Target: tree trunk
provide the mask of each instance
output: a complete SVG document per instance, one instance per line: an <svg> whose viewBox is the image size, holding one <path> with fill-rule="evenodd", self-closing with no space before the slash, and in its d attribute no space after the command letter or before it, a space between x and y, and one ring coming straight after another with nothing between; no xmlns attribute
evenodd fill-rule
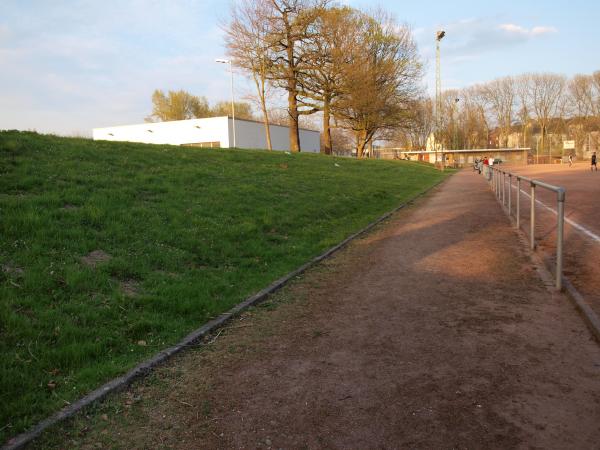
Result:
<svg viewBox="0 0 600 450"><path fill-rule="evenodd" d="M329 103L328 99L326 99L323 106L323 130L324 138L323 153L328 154L328 155L332 153L331 128L330 130L330 112Z"/></svg>
<svg viewBox="0 0 600 450"><path fill-rule="evenodd" d="M545 125L542 125L541 128L541 153L544 154L545 140ZM538 162L539 164L539 161Z"/></svg>
<svg viewBox="0 0 600 450"><path fill-rule="evenodd" d="M366 130L362 130L357 132L356 137L357 135L357 159L362 159L364 155L364 151L367 145L367 134Z"/></svg>
<svg viewBox="0 0 600 450"><path fill-rule="evenodd" d="M297 81L295 69L294 50L294 42L290 37L290 32L288 28L287 33L287 41L288 45L286 50L289 64L288 71L287 87L288 95L289 128L290 151L296 153L301 151L299 132L297 97ZM288 18L284 15L286 22Z"/></svg>
<svg viewBox="0 0 600 450"><path fill-rule="evenodd" d="M272 147L270 129L270 125L266 103L265 78L263 74L260 75L260 79L256 73L253 73L253 75L257 90L259 96L261 109L263 114L263 122L265 130L267 149L272 152Z"/></svg>
<svg viewBox="0 0 600 450"><path fill-rule="evenodd" d="M263 96L263 98L261 98L261 105L263 113L263 121L265 129L265 133L266 137L267 147L269 151L272 151L272 147L270 130L270 126L267 108L266 107L266 103Z"/></svg>
<svg viewBox="0 0 600 450"><path fill-rule="evenodd" d="M300 144L298 119L297 102L296 94L295 90L288 90L288 101L289 123L289 131L290 147L290 151L296 153L301 151Z"/></svg>

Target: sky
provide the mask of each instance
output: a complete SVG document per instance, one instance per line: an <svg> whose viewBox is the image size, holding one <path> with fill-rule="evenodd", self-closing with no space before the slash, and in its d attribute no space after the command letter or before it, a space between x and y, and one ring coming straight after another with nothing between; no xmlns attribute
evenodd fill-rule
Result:
<svg viewBox="0 0 600 450"><path fill-rule="evenodd" d="M227 23L231 2L223 0L0 0L0 129L34 130L59 134L91 136L91 128L142 122L152 111L151 96L154 89L173 90L183 89L195 95L204 96L212 103L230 98L229 73L226 66L214 61L225 55L221 25ZM459 88L505 76L531 72L555 72L569 76L600 70L600 2L589 0L561 0L397 1L342 0L344 4L363 9L382 8L394 14L397 21L410 27L426 68L424 82L429 93L435 90L435 30L443 29L448 33L442 42L442 89ZM241 73L235 73L236 98L251 92L251 86Z"/></svg>

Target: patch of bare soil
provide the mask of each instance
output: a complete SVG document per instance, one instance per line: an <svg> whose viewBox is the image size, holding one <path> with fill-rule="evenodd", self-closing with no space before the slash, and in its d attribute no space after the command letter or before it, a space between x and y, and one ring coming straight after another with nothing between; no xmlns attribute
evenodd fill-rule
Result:
<svg viewBox="0 0 600 450"><path fill-rule="evenodd" d="M98 264L109 261L112 256L102 250L94 250L87 255L80 258L82 263L89 267L95 268Z"/></svg>
<svg viewBox="0 0 600 450"><path fill-rule="evenodd" d="M0 267L2 271L3 272L10 275L17 276L21 276L24 274L24 270L21 268L17 266L10 264L6 263L8 264L2 264Z"/></svg>
<svg viewBox="0 0 600 450"><path fill-rule="evenodd" d="M597 448L600 441L600 349L566 297L547 290L497 202L479 177L462 171L417 205L399 212L389 223L306 274L258 308L249 311L212 337L203 348L182 354L150 378L114 399L104 414L81 420L79 427L61 447L162 448L196 449L265 448L409 448L420 449Z"/></svg>
<svg viewBox="0 0 600 450"><path fill-rule="evenodd" d="M135 280L131 279L126 279L128 280L121 281L119 282L120 288L124 295L130 297L134 297L138 295L139 293L139 282Z"/></svg>

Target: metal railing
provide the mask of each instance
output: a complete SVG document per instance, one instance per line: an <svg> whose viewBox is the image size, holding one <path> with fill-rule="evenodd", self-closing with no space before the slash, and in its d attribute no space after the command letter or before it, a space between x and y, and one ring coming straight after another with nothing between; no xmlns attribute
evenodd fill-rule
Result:
<svg viewBox="0 0 600 450"><path fill-rule="evenodd" d="M506 207L509 217L512 217L513 203L512 199L513 179L516 180L516 206L515 217L517 230L521 228L521 192L526 193L521 188L522 182L530 185L530 223L529 238L531 250L535 250L536 246L535 241L535 235L536 215L535 211L536 201L536 187L543 188L556 193L557 203L557 207L556 211L557 217L556 260L556 278L555 285L557 290L562 290L563 266L564 226L564 209L566 193L565 188L553 185L537 180L532 179L506 171L493 166L488 180L499 201Z"/></svg>

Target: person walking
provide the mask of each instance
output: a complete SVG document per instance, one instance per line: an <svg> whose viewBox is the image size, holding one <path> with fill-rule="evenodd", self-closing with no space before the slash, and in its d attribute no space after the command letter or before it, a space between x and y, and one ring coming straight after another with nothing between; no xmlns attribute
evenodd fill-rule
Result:
<svg viewBox="0 0 600 450"><path fill-rule="evenodd" d="M491 169L489 163L489 158L486 156L485 156L483 161L484 169L484 174L487 180L489 181L491 178Z"/></svg>
<svg viewBox="0 0 600 450"><path fill-rule="evenodd" d="M573 158L572 154L569 154L568 158L569 166L570 167L571 167L573 162Z"/></svg>
<svg viewBox="0 0 600 450"><path fill-rule="evenodd" d="M593 171L597 171L597 161L596 152L593 152L591 160L591 170Z"/></svg>

